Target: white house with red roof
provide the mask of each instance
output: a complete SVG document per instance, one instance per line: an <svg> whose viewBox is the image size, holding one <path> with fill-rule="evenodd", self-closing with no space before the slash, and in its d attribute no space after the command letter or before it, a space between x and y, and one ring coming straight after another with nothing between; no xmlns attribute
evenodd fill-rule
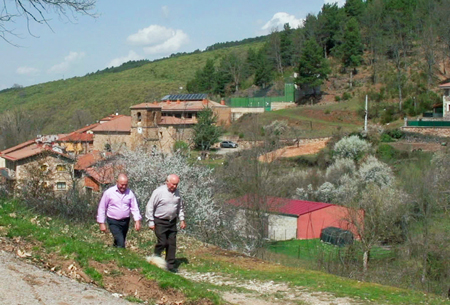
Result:
<svg viewBox="0 0 450 305"><path fill-rule="evenodd" d="M305 239L312 239L319 238L322 230L327 227L337 227L344 230L349 230L355 234L356 231L346 219L348 219L349 212L348 208L341 206L327 203L275 197L268 197L264 199L257 196L245 195L245 196L235 199L229 201L231 204L243 209L252 210L256 208L261 209L266 212L267 222L267 238L274 240ZM255 201L261 202L259 204ZM359 212L363 215L362 211Z"/></svg>

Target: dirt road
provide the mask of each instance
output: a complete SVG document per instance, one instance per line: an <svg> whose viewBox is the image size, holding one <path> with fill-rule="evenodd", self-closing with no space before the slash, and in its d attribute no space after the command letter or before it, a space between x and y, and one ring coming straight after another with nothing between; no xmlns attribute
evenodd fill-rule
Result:
<svg viewBox="0 0 450 305"><path fill-rule="evenodd" d="M88 284L78 282L72 279L41 269L18 258L13 254L0 250L0 304L5 305L80 305L115 304L132 304L104 290Z"/></svg>

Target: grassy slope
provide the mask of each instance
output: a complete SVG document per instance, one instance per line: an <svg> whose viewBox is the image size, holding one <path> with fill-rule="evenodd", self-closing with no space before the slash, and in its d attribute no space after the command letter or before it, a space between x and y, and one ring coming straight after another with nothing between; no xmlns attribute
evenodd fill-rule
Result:
<svg viewBox="0 0 450 305"><path fill-rule="evenodd" d="M187 280L177 275L162 271L146 263L143 258L154 244L145 231L137 234L133 231L129 235L128 244L136 246L124 251L106 246L110 241L109 236L99 234L96 225L73 226L57 219L38 218L15 203L10 201L0 200L0 235L27 241L38 245L33 248L32 256L39 260L45 259L45 255L55 253L59 254L61 258L74 259L97 284L102 285L102 273L94 269L89 261L109 262L114 261L117 265L140 271L146 278L156 280L162 288L173 288L183 292L190 301L196 304L196 300L207 298L215 304L222 303L217 295L211 290L223 290L223 288L213 286L209 284L198 284ZM433 295L426 295L420 292L389 287L376 284L356 281L302 268L293 268L265 262L252 258L221 250L214 247L205 247L202 243L190 241L183 243L181 238L178 256L185 256L187 263L182 268L203 272L218 272L239 279L284 282L294 287L306 287L309 291L328 292L340 297L346 296L365 303L369 301L373 304L450 304L450 301L442 299Z"/></svg>
<svg viewBox="0 0 450 305"><path fill-rule="evenodd" d="M51 82L13 90L6 90L0 93L0 113L9 110L20 108L32 112L36 115L49 117L48 123L43 131L45 133L65 132L74 129L69 125L73 114L77 109L89 111L93 119L97 120L116 111L129 115L129 106L147 101L159 100L163 95L178 93L180 86L185 87L187 82L192 78L197 70L203 67L208 59L215 59L217 64L222 56L232 51L239 53L246 51L250 47L258 47L262 43L253 43L235 47L166 59L150 63L140 67L117 73L109 73L79 77Z"/></svg>

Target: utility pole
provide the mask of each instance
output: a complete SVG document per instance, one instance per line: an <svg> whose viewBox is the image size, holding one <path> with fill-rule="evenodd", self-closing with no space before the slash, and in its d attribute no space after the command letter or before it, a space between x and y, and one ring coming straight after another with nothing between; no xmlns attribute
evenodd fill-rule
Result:
<svg viewBox="0 0 450 305"><path fill-rule="evenodd" d="M364 127L364 131L367 132L367 127L368 111L368 97L366 94L365 107L365 118Z"/></svg>

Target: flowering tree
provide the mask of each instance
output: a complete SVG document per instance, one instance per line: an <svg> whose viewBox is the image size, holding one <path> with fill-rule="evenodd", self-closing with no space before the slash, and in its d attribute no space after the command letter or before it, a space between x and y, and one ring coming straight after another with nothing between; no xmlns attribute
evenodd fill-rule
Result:
<svg viewBox="0 0 450 305"><path fill-rule="evenodd" d="M214 181L212 174L212 169L204 167L197 166L188 162L187 158L178 153L171 155L165 155L159 152L155 152L149 153L143 150L123 152L123 164L126 172L129 178L130 187L135 194L139 202L140 210L143 212L152 193L155 189L165 182L168 174L177 174L180 178L179 190L185 205L186 218L189 225L187 231L204 240L211 240L215 235L221 224L221 209L214 203L212 188Z"/></svg>

